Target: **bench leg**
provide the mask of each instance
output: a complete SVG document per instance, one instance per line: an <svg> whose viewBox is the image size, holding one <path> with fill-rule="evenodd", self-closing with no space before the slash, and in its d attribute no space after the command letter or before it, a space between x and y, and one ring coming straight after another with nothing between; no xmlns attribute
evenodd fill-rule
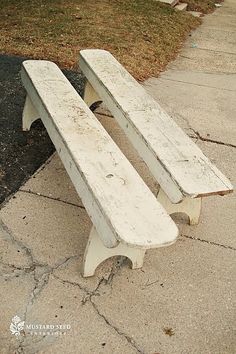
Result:
<svg viewBox="0 0 236 354"><path fill-rule="evenodd" d="M93 226L91 231L89 237L85 252L83 263L83 276L86 277L93 276L97 267L105 260L113 256L118 256L120 255L125 256L131 260L132 264L132 269L138 268L142 267L146 250L142 249L132 248L124 244L120 243L114 248L108 248L104 246L94 226Z"/></svg>
<svg viewBox="0 0 236 354"><path fill-rule="evenodd" d="M97 93L92 86L89 81L86 81L84 92L84 96L83 98L86 104L90 107L96 103L101 103L102 101L98 95Z"/></svg>
<svg viewBox="0 0 236 354"><path fill-rule="evenodd" d="M27 95L23 111L22 122L22 127L23 131L27 131L30 130L31 125L35 120L39 119L39 115L35 108L34 107L28 95Z"/></svg>
<svg viewBox="0 0 236 354"><path fill-rule="evenodd" d="M157 199L165 209L168 213L169 215L175 213L185 213L189 218L189 223L190 225L194 225L198 224L200 216L201 208L201 198L190 198L186 197L182 202L175 204L170 201L170 200L161 188L160 189L157 198Z"/></svg>

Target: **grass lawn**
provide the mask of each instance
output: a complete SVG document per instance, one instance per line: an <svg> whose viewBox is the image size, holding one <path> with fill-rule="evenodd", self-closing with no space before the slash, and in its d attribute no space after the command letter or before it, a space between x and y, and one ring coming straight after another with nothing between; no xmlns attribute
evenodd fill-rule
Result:
<svg viewBox="0 0 236 354"><path fill-rule="evenodd" d="M184 12L177 11L168 6L153 0L71 0L67 1L57 0L0 0L0 21L1 25L0 38L0 53L15 54L34 58L51 60L63 67L75 69L77 65L78 52L82 49L89 48L101 48L109 50L139 81L151 76L157 76L165 67L168 62L174 58L189 32L202 21ZM188 0L196 2L201 0Z"/></svg>
<svg viewBox="0 0 236 354"><path fill-rule="evenodd" d="M215 9L216 9L215 3L220 3L224 1L225 0L180 0L180 2L187 3L188 5L188 10L195 11L199 11L206 14L211 12Z"/></svg>

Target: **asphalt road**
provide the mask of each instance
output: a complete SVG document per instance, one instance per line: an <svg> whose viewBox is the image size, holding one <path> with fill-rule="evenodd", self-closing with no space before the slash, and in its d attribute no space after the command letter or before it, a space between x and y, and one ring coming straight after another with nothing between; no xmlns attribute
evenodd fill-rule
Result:
<svg viewBox="0 0 236 354"><path fill-rule="evenodd" d="M12 56L0 55L0 204L10 195L18 190L23 183L45 162L54 151L54 147L40 119L33 124L30 132L23 132L21 128L21 120L25 97L25 91L21 83L20 74L21 62L27 58ZM63 71L80 95L84 85L84 80L81 74L69 71Z"/></svg>

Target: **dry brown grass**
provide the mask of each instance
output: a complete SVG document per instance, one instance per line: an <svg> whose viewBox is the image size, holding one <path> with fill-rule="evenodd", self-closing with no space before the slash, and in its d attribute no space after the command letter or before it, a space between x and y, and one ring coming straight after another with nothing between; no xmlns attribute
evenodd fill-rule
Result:
<svg viewBox="0 0 236 354"><path fill-rule="evenodd" d="M35 58L52 60L61 66L74 69L77 64L78 53L81 49L90 48L102 48L110 51L137 79L142 80L151 76L157 76L164 68L168 62L174 58L189 32L199 24L200 20L195 18L188 14L174 10L168 6L153 0L99 0L95 1L73 0L66 1L58 0L0 0L0 21L1 25L0 38L0 52Z"/></svg>

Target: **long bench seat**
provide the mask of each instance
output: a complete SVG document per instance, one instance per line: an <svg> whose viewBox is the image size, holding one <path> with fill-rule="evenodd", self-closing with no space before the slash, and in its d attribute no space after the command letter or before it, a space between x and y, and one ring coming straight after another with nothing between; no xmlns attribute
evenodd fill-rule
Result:
<svg viewBox="0 0 236 354"><path fill-rule="evenodd" d="M158 199L169 213L182 212L188 215L190 224L198 224L201 207L201 198L218 194L223 195L232 192L233 188L230 182L210 161L199 148L182 130L174 121L146 91L128 72L108 51L96 49L89 49L80 51L79 60L80 69L87 79L84 95L84 101L90 106L96 102L103 101L140 155L147 165L160 186Z"/></svg>
<svg viewBox="0 0 236 354"><path fill-rule="evenodd" d="M28 60L23 63L21 73L22 82L26 90L27 94L23 115L23 130L29 130L33 122L37 119L41 119L82 201L93 224L85 253L83 275L88 276L93 275L97 266L106 258L116 255L125 255L131 259L133 268L142 267L144 255L147 249L160 247L169 245L175 242L178 234L177 227L133 167L120 150L58 67L52 62L36 60Z"/></svg>

